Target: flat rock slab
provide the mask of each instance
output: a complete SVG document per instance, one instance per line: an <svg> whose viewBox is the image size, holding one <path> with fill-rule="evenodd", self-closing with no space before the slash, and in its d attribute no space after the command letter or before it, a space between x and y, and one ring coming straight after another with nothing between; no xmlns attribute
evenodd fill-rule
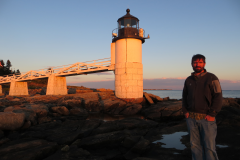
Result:
<svg viewBox="0 0 240 160"><path fill-rule="evenodd" d="M240 127L222 126L218 126L218 131L216 139L217 148L217 152L219 157L219 159L239 159L240 155L240 144L239 146L240 138ZM219 147L219 145L223 146L225 147Z"/></svg>
<svg viewBox="0 0 240 160"><path fill-rule="evenodd" d="M119 145L125 138L126 137L131 135L131 133L127 131L115 131L113 132L105 133L92 136L84 138L79 141L73 143L79 147L89 149L95 149L105 147L115 147Z"/></svg>
<svg viewBox="0 0 240 160"><path fill-rule="evenodd" d="M153 121L149 120L146 120L148 121L142 119L136 118L127 118L125 119L112 121L108 121L103 123L101 123L101 125L95 129L93 131L91 134L92 135L102 134L105 133L117 131L128 129L138 129L136 128L142 129L153 128L157 126L159 124Z"/></svg>
<svg viewBox="0 0 240 160"><path fill-rule="evenodd" d="M81 148L79 148L75 145L71 145L69 148L69 150L64 152L65 151L58 150L57 152L43 160L69 160L67 159L76 160L74 159L78 160L80 159L82 160L89 159L89 157L90 153L88 151Z"/></svg>
<svg viewBox="0 0 240 160"><path fill-rule="evenodd" d="M67 120L64 122L54 122L43 124L37 125L39 126L34 126L25 131L22 135L22 137L28 137L45 139L49 141L57 142L57 143L62 145L65 144L70 144L78 138L81 138L89 135L92 131L94 129L98 127L102 121L98 120Z"/></svg>
<svg viewBox="0 0 240 160"><path fill-rule="evenodd" d="M180 101L166 101L162 102L159 102L156 104L143 109L142 109L141 113L147 118L155 120L160 120L166 118L171 118L179 116L183 116L182 109L182 102Z"/></svg>
<svg viewBox="0 0 240 160"><path fill-rule="evenodd" d="M0 154L1 160L10 160L14 159L21 160L40 160L48 156L54 152L57 148L57 144L54 142L49 142L45 140L35 139L22 139L20 140L12 141L0 147Z"/></svg>
<svg viewBox="0 0 240 160"><path fill-rule="evenodd" d="M68 97L64 97L59 100L57 104L59 106L65 106L69 108L74 108L81 107L82 105L82 98L80 97L74 97L70 96Z"/></svg>
<svg viewBox="0 0 240 160"><path fill-rule="evenodd" d="M0 112L0 130L16 130L22 127L24 123L25 119L25 115L24 113L20 113L6 112Z"/></svg>
<svg viewBox="0 0 240 160"><path fill-rule="evenodd" d="M27 97L24 98L24 101L28 103L32 103L36 104L41 103L39 104L44 103L44 104L51 103L55 103L56 103L56 105L59 100L60 99L65 96L60 96L60 95L58 96L54 95L56 96L48 95L40 95L42 96Z"/></svg>

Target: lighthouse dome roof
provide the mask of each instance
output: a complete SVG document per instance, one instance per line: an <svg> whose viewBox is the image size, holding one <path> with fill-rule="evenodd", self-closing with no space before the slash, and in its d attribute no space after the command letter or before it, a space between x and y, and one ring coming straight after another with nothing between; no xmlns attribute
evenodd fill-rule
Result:
<svg viewBox="0 0 240 160"><path fill-rule="evenodd" d="M131 15L130 13L130 9L127 9L126 12L127 12L126 15L123 16L118 19L118 21L122 20L123 19L134 19L138 21L140 20L138 18Z"/></svg>

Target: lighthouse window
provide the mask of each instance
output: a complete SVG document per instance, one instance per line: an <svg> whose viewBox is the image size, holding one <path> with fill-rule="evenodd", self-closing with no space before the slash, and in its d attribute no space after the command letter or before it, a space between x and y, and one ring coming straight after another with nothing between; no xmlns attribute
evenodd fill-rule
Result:
<svg viewBox="0 0 240 160"><path fill-rule="evenodd" d="M131 27L131 19L125 19L125 27Z"/></svg>
<svg viewBox="0 0 240 160"><path fill-rule="evenodd" d="M119 29L124 28L132 27L133 28L138 28L138 21L134 19L123 19L119 21L118 22L118 27Z"/></svg>
<svg viewBox="0 0 240 160"><path fill-rule="evenodd" d="M137 28L137 21L133 19L131 20L131 24L133 28Z"/></svg>
<svg viewBox="0 0 240 160"><path fill-rule="evenodd" d="M120 22L119 20L119 28L124 28L124 22L123 18Z"/></svg>

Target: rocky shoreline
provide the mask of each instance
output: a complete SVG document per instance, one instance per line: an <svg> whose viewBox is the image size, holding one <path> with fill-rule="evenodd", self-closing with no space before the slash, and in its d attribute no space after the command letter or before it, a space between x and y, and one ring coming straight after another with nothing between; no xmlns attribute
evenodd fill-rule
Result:
<svg viewBox="0 0 240 160"><path fill-rule="evenodd" d="M64 96L50 96L44 95L45 89L38 89L30 90L30 96L12 96L4 95L0 96L0 160L22 159L27 160L60 160L58 159L71 160L79 159L86 160L123 160L127 159L142 160L153 160L157 159L172 160L182 160L191 159L191 155L189 139L188 135L180 137L181 143L185 145L184 149L180 150L173 148L164 148L165 143L152 143L155 141L163 139L163 135L170 134L177 132L187 132L186 124L181 109L181 100L172 100L168 98L161 98L157 96L145 93L143 99L134 100L134 99L123 100L115 97L113 90L99 89L100 90L84 88L68 87L68 95ZM222 111L216 117L218 125L217 146L217 151L220 159L239 159L240 155L239 151L240 133L240 98L224 98Z"/></svg>

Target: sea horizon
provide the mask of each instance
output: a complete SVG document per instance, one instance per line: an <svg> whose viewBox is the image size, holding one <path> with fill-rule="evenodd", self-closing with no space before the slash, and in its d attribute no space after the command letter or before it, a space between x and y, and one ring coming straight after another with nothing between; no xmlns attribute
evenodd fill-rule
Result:
<svg viewBox="0 0 240 160"><path fill-rule="evenodd" d="M142 89L145 90L158 90L165 91L163 90L170 91L182 91L182 90L168 89ZM240 91L240 90L221 90L224 91Z"/></svg>
<svg viewBox="0 0 240 160"><path fill-rule="evenodd" d="M182 90L146 90L144 89L145 92L153 94L163 98L165 97L169 97L171 99L182 99ZM240 90L222 90L223 98L240 98Z"/></svg>

